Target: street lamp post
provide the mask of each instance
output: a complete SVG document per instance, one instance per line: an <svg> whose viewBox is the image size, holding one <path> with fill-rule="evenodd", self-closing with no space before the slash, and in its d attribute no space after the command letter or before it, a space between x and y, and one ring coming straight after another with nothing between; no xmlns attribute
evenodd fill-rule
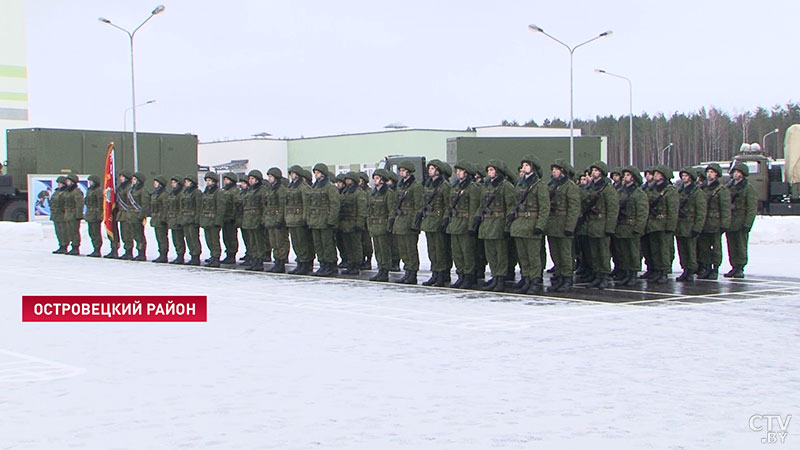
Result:
<svg viewBox="0 0 800 450"><path fill-rule="evenodd" d="M632 83L630 79L624 76L608 72L604 70L600 69L595 69L595 72L626 80L629 86L629 164L632 165L634 164L633 159L633 126L632 103Z"/></svg>
<svg viewBox="0 0 800 450"><path fill-rule="evenodd" d="M138 147L136 121L136 108L135 83L134 58L134 37L137 31L149 21L154 16L164 11L165 7L162 5L158 5L153 11L152 9L150 16L131 32L113 23L108 19L102 17L98 19L101 22L107 24L124 32L128 35L130 40L131 66L131 84L132 102L133 140L133 149L134 171L138 171Z"/></svg>
<svg viewBox="0 0 800 450"><path fill-rule="evenodd" d="M779 132L779 130L780 129L776 128L775 129L769 132L762 137L762 148L766 153L765 141L766 137L771 136L769 135L775 134ZM777 156L777 151L775 154L776 158Z"/></svg>
<svg viewBox="0 0 800 450"><path fill-rule="evenodd" d="M574 132L573 91L573 55L576 49L593 41L603 37L611 36L613 33L611 30L603 32L593 38L571 47L553 36L544 31L541 27L533 24L529 25L529 29L535 32L541 33L549 38L565 47L570 52L570 162L574 167Z"/></svg>
<svg viewBox="0 0 800 450"><path fill-rule="evenodd" d="M660 151L660 159L659 157L660 164L664 164L664 155L666 151L669 151L674 144L673 143L669 143L667 146Z"/></svg>
<svg viewBox="0 0 800 450"><path fill-rule="evenodd" d="M127 113L133 109L133 107L129 107L124 111L123 126L123 131L126 132L127 130ZM136 105L137 108L148 105L149 104L155 103L157 101L154 99L147 101L147 102Z"/></svg>

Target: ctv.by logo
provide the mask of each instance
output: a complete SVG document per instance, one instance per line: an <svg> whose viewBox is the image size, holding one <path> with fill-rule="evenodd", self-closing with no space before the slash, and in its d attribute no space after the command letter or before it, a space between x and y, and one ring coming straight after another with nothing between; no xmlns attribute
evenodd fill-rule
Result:
<svg viewBox="0 0 800 450"><path fill-rule="evenodd" d="M750 417L749 422L749 427L752 431L759 432L766 431L766 436L761 438L761 444L769 444L784 443L788 434L788 429L792 416L787 414L786 417L779 415L765 415L757 414Z"/></svg>

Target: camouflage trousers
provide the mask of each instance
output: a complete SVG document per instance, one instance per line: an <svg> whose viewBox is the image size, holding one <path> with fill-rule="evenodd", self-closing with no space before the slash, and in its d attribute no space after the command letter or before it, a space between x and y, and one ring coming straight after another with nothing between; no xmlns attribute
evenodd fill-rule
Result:
<svg viewBox="0 0 800 450"><path fill-rule="evenodd" d="M88 232L90 239L92 243L93 249L99 251L102 246L102 239L101 226L102 222L87 222L88 228Z"/></svg>
<svg viewBox="0 0 800 450"><path fill-rule="evenodd" d="M700 264L719 267L722 262L722 243L721 239L722 233L717 232L711 233L702 232L697 239L697 257Z"/></svg>
<svg viewBox="0 0 800 450"><path fill-rule="evenodd" d="M748 264L748 250L749 232L745 231L728 231L726 234L726 238L728 249L728 254L729 262L732 267L743 268Z"/></svg>
<svg viewBox="0 0 800 450"><path fill-rule="evenodd" d="M464 274L470 274L475 270L476 260L476 246L477 240L476 236L466 234L450 234L450 240L452 257L456 267L456 272Z"/></svg>
<svg viewBox="0 0 800 450"><path fill-rule="evenodd" d="M186 247L185 236L182 226L180 227L174 227L170 229L172 237L172 242L178 257L183 257L186 251Z"/></svg>

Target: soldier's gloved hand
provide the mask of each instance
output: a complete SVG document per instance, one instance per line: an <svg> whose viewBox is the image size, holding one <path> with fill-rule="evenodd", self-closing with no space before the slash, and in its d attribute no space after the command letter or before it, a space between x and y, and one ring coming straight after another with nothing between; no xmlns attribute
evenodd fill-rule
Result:
<svg viewBox="0 0 800 450"><path fill-rule="evenodd" d="M337 228L337 224L333 224L329 223L327 224L328 228L332 229L336 229Z"/></svg>
<svg viewBox="0 0 800 450"><path fill-rule="evenodd" d="M637 236L640 235L640 232L635 230L632 230L631 233L633 236Z"/></svg>
<svg viewBox="0 0 800 450"><path fill-rule="evenodd" d="M751 229L750 227L743 227L742 230L743 231L747 233L748 233L752 230Z"/></svg>
<svg viewBox="0 0 800 450"><path fill-rule="evenodd" d="M543 230L540 228L536 227L535 229L534 227L533 234L535 235L539 235L543 234Z"/></svg>
<svg viewBox="0 0 800 450"><path fill-rule="evenodd" d="M613 232L607 232L605 233L607 237L613 237L615 233Z"/></svg>
<svg viewBox="0 0 800 450"><path fill-rule="evenodd" d="M299 226L304 227L308 226L307 225L307 222L305 220L301 220L299 223Z"/></svg>
<svg viewBox="0 0 800 450"><path fill-rule="evenodd" d="M353 228L355 232L362 232L363 230L363 228L361 226L357 225L355 226L353 227L355 228Z"/></svg>
<svg viewBox="0 0 800 450"><path fill-rule="evenodd" d="M467 231L467 234L470 236L477 236L478 233L477 230L471 229Z"/></svg>
<svg viewBox="0 0 800 450"><path fill-rule="evenodd" d="M565 236L567 237L571 237L575 234L574 233L573 231L565 230L564 233Z"/></svg>
<svg viewBox="0 0 800 450"><path fill-rule="evenodd" d="M473 219L472 228L477 231L478 228L481 222L481 221L480 217L476 217Z"/></svg>
<svg viewBox="0 0 800 450"><path fill-rule="evenodd" d="M285 223L283 222L277 222L275 226L277 230L278 229L283 229L285 227Z"/></svg>
<svg viewBox="0 0 800 450"><path fill-rule="evenodd" d="M692 236L694 238L698 237L700 234L700 232L698 231L692 231L691 237Z"/></svg>
<svg viewBox="0 0 800 450"><path fill-rule="evenodd" d="M514 214L509 214L508 216L507 214L506 221L508 223L513 222L515 219L516 218Z"/></svg>

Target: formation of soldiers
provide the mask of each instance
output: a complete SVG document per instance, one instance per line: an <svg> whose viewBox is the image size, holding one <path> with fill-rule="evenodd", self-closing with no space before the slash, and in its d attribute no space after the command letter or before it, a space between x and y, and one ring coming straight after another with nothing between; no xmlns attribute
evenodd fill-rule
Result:
<svg viewBox="0 0 800 450"><path fill-rule="evenodd" d="M723 276L743 279L747 258L747 239L757 211L756 190L747 183L748 167L740 162L732 166L730 182L722 184L723 168L713 163L701 170L686 168L680 171L680 183L672 184L673 170L662 165L646 168L643 180L639 169L632 166L610 171L605 163L598 160L580 174L563 159L552 162L549 175L536 157L528 156L513 171L504 161L492 160L484 166L462 161L452 166L438 160L428 161L425 182L418 181L411 161L400 162L396 173L382 169L375 170L370 187L368 174L355 172L333 176L324 163L316 164L311 172L299 166L290 167L286 178L278 167L268 169L266 179L258 169L240 177L233 173L205 173L202 191L193 175L154 178L152 193L145 189L145 175L121 171L116 189L115 220L119 225L106 258L145 261L146 245L144 229L148 215L156 237L159 257L152 262L201 265L200 227L210 254L205 266L240 264L250 271L265 271L286 274L290 245L296 256L296 267L287 273L326 277L359 274L361 270L371 270L373 252L379 269L370 281L387 282L391 271L405 270L398 283L416 284L420 263L417 241L421 232L425 234L432 275L423 285L503 291L511 281L516 293L539 293L545 291L543 277L546 262L545 240L553 262L551 282L546 292L567 292L578 282L593 288L667 282L675 255L675 240L683 273L675 279L680 282L717 278L722 260L721 234L726 234L731 270ZM94 251L87 256L99 257L102 240L100 232L104 198L99 177L91 175L85 199L77 186L77 176L59 177L59 185L50 202L59 248L52 253L79 254L81 219L87 221ZM245 246L245 255L237 260L240 232ZM176 257L169 262L170 235ZM451 280L451 267L455 266L457 279ZM516 265L520 266L521 279L516 280ZM487 263L492 277L485 278ZM643 259L647 270L640 276Z"/></svg>

